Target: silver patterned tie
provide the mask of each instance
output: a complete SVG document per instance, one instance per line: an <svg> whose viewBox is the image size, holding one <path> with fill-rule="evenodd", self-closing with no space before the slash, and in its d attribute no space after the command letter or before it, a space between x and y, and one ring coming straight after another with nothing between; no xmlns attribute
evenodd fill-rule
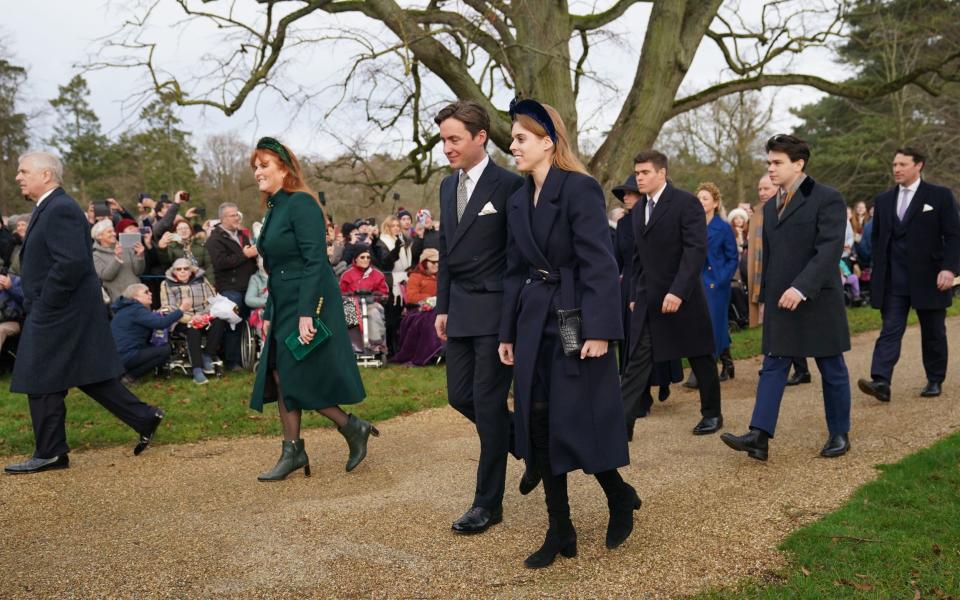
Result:
<svg viewBox="0 0 960 600"><path fill-rule="evenodd" d="M468 176L465 171L460 170L459 181L457 189L457 222L459 223L462 219L468 200L467 188L466 184L468 179Z"/></svg>
<svg viewBox="0 0 960 600"><path fill-rule="evenodd" d="M901 193L901 197L898 208L897 212L898 220L903 221L908 205L908 195L910 191L908 188L902 188Z"/></svg>

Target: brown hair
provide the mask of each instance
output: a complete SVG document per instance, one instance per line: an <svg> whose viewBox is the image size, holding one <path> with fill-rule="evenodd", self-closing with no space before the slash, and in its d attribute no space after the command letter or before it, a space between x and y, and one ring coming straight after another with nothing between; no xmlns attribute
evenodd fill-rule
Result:
<svg viewBox="0 0 960 600"><path fill-rule="evenodd" d="M250 157L250 168L255 170L257 159L263 160L268 157L287 172L280 188L289 193L298 192L305 192L311 196L323 210L316 193L306 184L298 158L286 145L282 146L290 158L289 164L285 163L277 153L271 150L263 148L255 148ZM261 199L264 207L270 194L266 192L261 192ZM324 213L324 221L326 217Z"/></svg>
<svg viewBox="0 0 960 600"><path fill-rule="evenodd" d="M550 117L556 131L556 141L551 165L560 169L589 175L587 170L571 147L564 123L559 113L550 105L542 104ZM530 116L518 112L514 117L514 122L518 122L523 128L540 137L549 137L548 133L543 126Z"/></svg>
<svg viewBox="0 0 960 600"><path fill-rule="evenodd" d="M651 149L650 150L642 151L634 157L634 165L649 162L653 164L656 170L668 169L668 159L666 155L659 151Z"/></svg>
<svg viewBox="0 0 960 600"><path fill-rule="evenodd" d="M448 105L439 111L433 121L438 125L450 118L455 119L463 123L465 127L472 137L476 137L481 131L487 132L487 139L484 143L484 146L489 139L490 123L490 118L485 108L475 101L469 100L459 100Z"/></svg>
<svg viewBox="0 0 960 600"><path fill-rule="evenodd" d="M718 187L712 182L707 181L700 183L696 190L697 195L701 191L706 191L713 197L717 204L716 212L726 221L726 211L723 205L722 196Z"/></svg>

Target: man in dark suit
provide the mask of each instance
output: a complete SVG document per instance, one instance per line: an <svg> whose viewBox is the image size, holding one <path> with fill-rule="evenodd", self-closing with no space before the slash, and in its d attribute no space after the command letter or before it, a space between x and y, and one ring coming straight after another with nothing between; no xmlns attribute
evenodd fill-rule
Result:
<svg viewBox="0 0 960 600"><path fill-rule="evenodd" d="M20 251L24 307L27 314L20 340L11 383L11 392L27 393L36 443L34 456L25 462L6 466L6 473L30 473L69 467L65 427L66 409L64 399L69 388L78 387L136 431L140 439L133 452L138 455L148 446L164 415L163 411L140 401L119 382L123 368L112 337L102 299L101 285L94 269L88 222L81 208L61 187L63 167L55 155L40 152L28 154L21 158L16 179L24 195L37 204Z"/></svg>
<svg viewBox="0 0 960 600"><path fill-rule="evenodd" d="M883 325L875 346L871 368L871 380L859 379L860 390L882 401L889 401L893 369L899 358L909 308L915 308L921 326L922 356L927 382L920 395L926 397L939 396L946 373L948 348L945 324L946 309L951 305L953 280L960 271L960 221L954 196L950 189L923 181L921 177L926 157L915 149L907 147L897 150L893 162L893 173L897 186L874 198L874 215L871 239L873 266L871 281L871 305L881 310Z"/></svg>
<svg viewBox="0 0 960 600"><path fill-rule="evenodd" d="M484 108L473 101L458 101L442 109L435 118L444 144L444 152L455 172L443 180L440 189L442 227L440 232L436 330L439 337L446 341L447 380L449 404L476 425L481 447L474 498L470 509L452 524L457 533L480 533L501 521L507 457L511 446L511 416L506 405L513 371L501 363L498 352L498 338L503 295L503 276L506 266L506 201L522 184L522 178L496 165L487 155L485 149L490 120ZM536 484L536 479L520 485L528 493Z"/></svg>
<svg viewBox="0 0 960 600"><path fill-rule="evenodd" d="M628 436L632 438L635 420L650 408L639 406L641 397L648 385L653 364L687 357L699 384L702 418L692 431L697 435L714 433L722 427L720 384L714 354L714 342L706 297L700 274L706 258L707 234L703 209L698 199L690 193L676 188L667 182L667 157L658 151L652 150L637 155L634 160L637 189L645 196L631 213L634 229L634 246L631 306L630 358L621 382Z"/></svg>
<svg viewBox="0 0 960 600"><path fill-rule="evenodd" d="M803 172L811 154L808 145L792 135L776 135L766 142L768 173L773 184L779 187L776 199L767 202L764 211L761 288L759 298L764 307L762 350L764 358L749 432L741 436L725 433L720 437L727 445L761 461L768 458L768 439L774 436L780 406L793 356L814 357L821 374L829 437L820 454L826 457L838 457L849 450L850 406L849 376L842 354L851 348L838 264L843 250L846 221L846 205L839 192L816 182Z"/></svg>

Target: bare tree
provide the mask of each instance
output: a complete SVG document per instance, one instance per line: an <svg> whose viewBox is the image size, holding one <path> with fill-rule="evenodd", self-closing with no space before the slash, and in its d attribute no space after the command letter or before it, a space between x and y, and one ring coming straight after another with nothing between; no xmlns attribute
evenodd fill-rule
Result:
<svg viewBox="0 0 960 600"><path fill-rule="evenodd" d="M256 18L244 20L236 0L215 8L207 1L176 0L185 15L183 23L212 22L224 36L223 52L200 61L204 69L188 80L165 71L155 58L158 44L143 33L159 0L154 1L107 42L107 58L92 62L91 67L130 67L147 71L153 92L171 95L182 106L207 106L232 114L258 92L272 88L288 99L311 97L310 93L283 79L283 67L292 49L326 40L348 40L362 47L342 87L344 99L365 101L369 116L387 128L406 123L413 146L411 163L427 163L437 137L422 114L432 105L420 81L421 67L443 84L444 91L429 98L471 98L485 105L493 117L490 138L504 151L510 143L510 120L493 98L504 91L550 103L564 116L576 145L580 119L576 105L584 83L594 77L588 65L591 45L609 36L609 27L636 5L649 5L650 12L630 87L623 89L608 81L619 104L619 112L588 162L590 170L604 183L617 179L629 166L631 153L622 151L652 146L665 121L733 93L773 86L805 85L839 96L861 99L881 96L914 84L935 95L946 81L956 79L960 51L928 52L914 70L875 84L840 83L821 76L784 70L791 57L836 41L842 33L847 0L778 0L765 2L756 18L747 20L738 0L614 0L599 3L588 13L573 12L567 0L431 0L403 5L393 0L257 0L262 9ZM708 43L724 57L727 67L721 82L678 98L679 89L701 44ZM351 78L364 72L386 96L350 95ZM331 15L365 15L369 24L354 29L338 24ZM418 166L406 175L417 180L428 177L431 171Z"/></svg>

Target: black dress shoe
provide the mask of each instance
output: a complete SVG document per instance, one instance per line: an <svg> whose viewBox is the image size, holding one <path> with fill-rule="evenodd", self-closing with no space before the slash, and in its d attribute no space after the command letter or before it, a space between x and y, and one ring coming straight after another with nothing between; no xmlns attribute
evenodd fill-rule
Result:
<svg viewBox="0 0 960 600"><path fill-rule="evenodd" d="M146 432L141 434L138 442L134 449L134 455L140 455L150 444L155 434L165 415L165 412L161 409L157 409L152 423L150 429Z"/></svg>
<svg viewBox="0 0 960 600"><path fill-rule="evenodd" d="M806 384L811 383L811 375L809 371L804 372L800 373L795 371L793 375L789 377L786 383L787 386L793 386L801 384Z"/></svg>
<svg viewBox="0 0 960 600"><path fill-rule="evenodd" d="M768 435L764 432L758 429L754 429L741 436L737 436L730 433L725 433L720 436L721 440L732 449L745 452L751 457L762 461L766 461L768 457Z"/></svg>
<svg viewBox="0 0 960 600"><path fill-rule="evenodd" d="M452 528L455 532L463 534L471 534L482 533L492 526L502 522L502 508L492 510L482 507L473 507L457 520L453 523Z"/></svg>
<svg viewBox="0 0 960 600"><path fill-rule="evenodd" d="M936 397L941 395L941 383L932 381L928 381L928 382L925 386L920 393L920 397Z"/></svg>
<svg viewBox="0 0 960 600"><path fill-rule="evenodd" d="M694 435L702 435L716 433L723 425L723 419L721 415L717 417L703 417L698 424L694 427L693 432Z"/></svg>
<svg viewBox="0 0 960 600"><path fill-rule="evenodd" d="M526 461L526 467L519 484L519 491L522 495L526 495L533 491L539 484L541 480L541 476L539 472L532 463L532 461Z"/></svg>
<svg viewBox="0 0 960 600"><path fill-rule="evenodd" d="M847 453L850 449L848 434L843 434L831 434L826 443L820 452L821 456L830 458L840 456Z"/></svg>
<svg viewBox="0 0 960 600"><path fill-rule="evenodd" d="M24 462L7 465L4 470L7 474L25 474L57 469L65 469L69 467L69 458L67 454L46 459L42 458L31 458Z"/></svg>
<svg viewBox="0 0 960 600"><path fill-rule="evenodd" d="M628 442L632 442L633 440L635 424L635 419L629 419L626 424L627 434L627 438Z"/></svg>
<svg viewBox="0 0 960 600"><path fill-rule="evenodd" d="M858 388L864 393L884 402L889 402L891 398L890 385L884 382L862 379L858 379Z"/></svg>

